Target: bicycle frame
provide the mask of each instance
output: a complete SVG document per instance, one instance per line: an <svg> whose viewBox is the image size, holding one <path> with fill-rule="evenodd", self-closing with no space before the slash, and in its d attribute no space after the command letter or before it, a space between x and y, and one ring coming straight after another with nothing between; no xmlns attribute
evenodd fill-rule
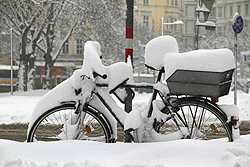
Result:
<svg viewBox="0 0 250 167"><path fill-rule="evenodd" d="M128 89L135 88L142 88L153 89L152 97L150 99L150 108L149 106L147 117L150 118L152 114L153 110L153 101L156 99L157 95L158 94L159 94L163 102L166 103L163 98L164 98L162 94L158 91L160 90L155 89L153 84L144 84L138 83L128 84L124 83L118 86L113 90L112 89L112 93L114 93L116 89L121 88L130 88ZM124 130L124 125L120 119L119 116L117 116L112 108L98 92L99 91L93 91L92 93L96 96L110 113ZM158 74L156 82L159 82L161 79L162 75L164 71L162 70L160 70ZM130 139L127 139L129 140L131 139L134 140L133 136L129 133L133 130L132 129L130 130L125 131L125 135L128 134ZM108 87L108 84L103 84L97 83L96 86L99 87ZM169 105L169 103L165 104L168 105ZM122 110L125 112L127 111Z"/></svg>
<svg viewBox="0 0 250 167"><path fill-rule="evenodd" d="M135 83L127 84L126 80L120 84L108 93L114 93L119 88L125 88L125 90L133 88L142 88L153 89L153 92L149 102L149 107L147 111L147 117L145 113L144 117L151 118L154 110L153 107L153 103L156 99L159 94L160 100L166 107L159 109L161 113L166 115L163 120L158 120L154 118L149 119L152 124L153 129L157 132L159 132L159 128L166 122L171 119L176 126L179 132L178 139L191 138L195 136L188 136L188 134L193 134L194 127L200 128L201 120L197 123L195 122L196 114L196 110L193 115L191 111L191 115L193 119L192 126L188 125L186 120L180 115L176 111L180 111L184 114L182 109L174 105L177 103L179 103L179 97L177 95L177 101L172 104L170 95L168 96L164 90L162 90L166 88L159 88L155 87L156 84L139 83ZM124 117L127 114L121 115L117 113L122 112L127 113L123 110L116 104L112 104L107 98L106 100L105 94L102 90L107 93L106 89L96 89L99 88L107 88L109 84L95 83L96 87L92 92L91 98L96 96L98 100L99 98L99 103L104 105L104 106L108 111L117 123L123 128L124 132L124 141L129 142L133 141L138 142L139 140L137 133L137 129L139 126L134 129L131 128L127 126L125 130L125 124L123 115ZM212 106L223 113L217 106L216 104L206 98L206 99L200 97L196 97L195 101L197 102L197 108L199 105L199 103L204 103L208 104ZM156 82L160 82L162 75L164 71L162 69L158 74ZM177 119L181 122L182 125L187 128L187 131L183 131L178 122ZM89 105L95 108L95 104L96 100L95 102ZM116 127L110 126L111 129L115 130ZM129 119L133 117L125 117ZM116 107L119 107L118 111ZM131 134L133 131L134 135ZM116 98L120 100L119 97ZM165 92L165 95L162 93ZM111 96L110 98L114 99ZM146 123L144 126L147 124L147 120ZM175 136L175 133L172 134ZM203 99L204 101L200 101ZM86 105L88 105L88 101L87 103ZM203 113L202 116L203 118ZM111 120L106 120L109 121Z"/></svg>

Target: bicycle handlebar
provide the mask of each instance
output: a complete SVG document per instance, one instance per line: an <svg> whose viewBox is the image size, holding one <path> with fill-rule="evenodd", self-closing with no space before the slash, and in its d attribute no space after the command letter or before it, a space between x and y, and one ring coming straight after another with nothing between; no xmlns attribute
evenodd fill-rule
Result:
<svg viewBox="0 0 250 167"><path fill-rule="evenodd" d="M102 75L99 74L95 72L93 72L94 79L95 78L98 76L104 79L108 78L107 77L107 75L106 74Z"/></svg>

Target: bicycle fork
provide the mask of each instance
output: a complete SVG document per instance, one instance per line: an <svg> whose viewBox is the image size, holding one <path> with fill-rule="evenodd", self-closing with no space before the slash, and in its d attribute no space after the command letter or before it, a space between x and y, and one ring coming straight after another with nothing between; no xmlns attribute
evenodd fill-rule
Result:
<svg viewBox="0 0 250 167"><path fill-rule="evenodd" d="M76 106L75 114L77 114L77 118L75 124L77 124L77 125L74 136L73 135L73 139L79 140L82 137L83 133L82 134L81 130L84 124L85 116L86 118L86 114L87 113L83 112L83 106L81 102L79 101L81 100L79 100Z"/></svg>

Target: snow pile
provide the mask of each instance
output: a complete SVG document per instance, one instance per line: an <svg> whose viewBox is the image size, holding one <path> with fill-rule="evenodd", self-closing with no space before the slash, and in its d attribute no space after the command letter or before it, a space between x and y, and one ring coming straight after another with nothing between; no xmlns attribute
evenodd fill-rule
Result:
<svg viewBox="0 0 250 167"><path fill-rule="evenodd" d="M175 38L171 36L160 36L153 39L148 42L145 48L145 64L148 66L157 70L161 70L164 65L163 62L163 58L166 53L171 52L178 53L178 46L177 42Z"/></svg>
<svg viewBox="0 0 250 167"><path fill-rule="evenodd" d="M221 105L218 105L224 112L227 116L227 118L228 122L232 121L232 119L239 121L239 111L237 105L219 104ZM233 137L233 139L238 139L240 136L239 126L239 122L237 122L233 127L232 131Z"/></svg>
<svg viewBox="0 0 250 167"><path fill-rule="evenodd" d="M234 60L234 56L231 50L227 49L215 49L211 50L198 50L182 53L167 53L164 57L164 67L166 75L166 78L168 78L177 70L186 70L203 71L218 72L222 72L236 68L235 67Z"/></svg>
<svg viewBox="0 0 250 167"><path fill-rule="evenodd" d="M246 136L242 136L233 143L226 142L218 140L214 141L181 140L177 141L150 143L121 143L109 144L93 142L75 141L63 141L48 143L44 142L26 143L17 142L0 139L0 167L106 167L149 167L182 166L191 167L195 166L204 167L233 167L237 166L244 167L248 167L250 163L250 135ZM34 95L37 93L41 95L43 91L33 91L20 93L14 92L14 97L7 94L0 94L0 119L1 123L27 123L36 103L42 97ZM250 109L250 94L246 94L238 90L238 104L240 120L250 120L249 107ZM141 112L146 111L148 104L148 100L151 94L136 94L133 103L133 110ZM234 92L230 92L229 96L224 96L220 98L220 104L233 104Z"/></svg>
<svg viewBox="0 0 250 167"><path fill-rule="evenodd" d="M150 143L122 143L108 144L88 141L64 141L45 143L47 142L22 143L4 140L0 140L0 166L3 167L163 167L167 166L176 167L182 166L189 167L199 166L200 167L233 167L237 166L244 167L248 167L250 163L250 134L232 143L226 142L220 140L214 141L182 140L166 142Z"/></svg>

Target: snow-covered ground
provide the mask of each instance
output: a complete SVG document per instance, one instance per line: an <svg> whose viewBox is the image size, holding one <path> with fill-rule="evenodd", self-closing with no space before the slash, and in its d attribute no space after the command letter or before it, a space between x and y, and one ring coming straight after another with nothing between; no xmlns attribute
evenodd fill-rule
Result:
<svg viewBox="0 0 250 167"><path fill-rule="evenodd" d="M230 143L223 141L205 141L185 140L156 143L121 143L109 144L93 142L75 141L65 141L46 143L42 142L30 143L25 143L11 141L0 139L0 166L9 167L105 167L162 167L169 166L173 167L185 166L192 167L196 166L203 167L246 167L250 166L250 135L242 136L237 141ZM45 92L41 90L22 93L14 93L14 97L9 94L0 94L0 124L21 123L25 123L29 122L30 116L37 102ZM250 120L250 95L238 91L238 103L240 119L246 121ZM137 94L133 103L134 110L145 110L150 94ZM227 96L220 98L220 103L227 104L233 104L234 100L233 91Z"/></svg>

